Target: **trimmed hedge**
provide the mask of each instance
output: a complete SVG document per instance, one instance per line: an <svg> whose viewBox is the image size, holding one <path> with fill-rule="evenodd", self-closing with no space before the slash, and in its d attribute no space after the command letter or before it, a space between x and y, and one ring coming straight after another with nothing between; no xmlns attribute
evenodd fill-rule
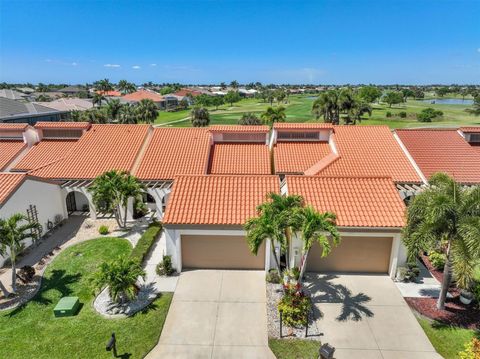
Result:
<svg viewBox="0 0 480 359"><path fill-rule="evenodd" d="M141 264L145 258L157 236L158 236L162 229L162 225L156 222L151 224L148 228L143 234L139 240L137 244L133 249L131 253L131 258L137 261Z"/></svg>

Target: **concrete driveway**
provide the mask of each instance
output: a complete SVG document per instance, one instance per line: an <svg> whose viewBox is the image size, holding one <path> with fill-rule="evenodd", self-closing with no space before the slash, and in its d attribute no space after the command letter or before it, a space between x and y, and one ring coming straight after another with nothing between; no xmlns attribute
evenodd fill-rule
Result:
<svg viewBox="0 0 480 359"><path fill-rule="evenodd" d="M148 354L145 358L197 358L267 359L275 358L268 347L267 331L265 275L262 271L196 270L184 272L180 275L173 299L158 345Z"/></svg>
<svg viewBox="0 0 480 359"><path fill-rule="evenodd" d="M441 359L442 357L438 355L397 288L389 276L377 275L308 274L306 285L314 298L316 314L321 318L315 323L322 334L321 341L327 342L336 347L335 359L355 358L376 359Z"/></svg>

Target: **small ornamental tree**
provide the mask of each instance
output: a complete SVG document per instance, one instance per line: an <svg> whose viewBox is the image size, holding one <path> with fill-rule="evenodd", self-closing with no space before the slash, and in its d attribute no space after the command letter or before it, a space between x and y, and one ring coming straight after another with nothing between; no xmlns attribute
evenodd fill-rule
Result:
<svg viewBox="0 0 480 359"><path fill-rule="evenodd" d="M207 109L203 107L196 107L192 109L191 114L191 122L193 127L204 127L208 126L210 122L210 118L209 113Z"/></svg>

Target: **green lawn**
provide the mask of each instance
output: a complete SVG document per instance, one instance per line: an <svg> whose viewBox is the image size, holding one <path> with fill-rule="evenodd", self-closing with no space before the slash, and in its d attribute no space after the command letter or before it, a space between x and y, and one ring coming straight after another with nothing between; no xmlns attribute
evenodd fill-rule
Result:
<svg viewBox="0 0 480 359"><path fill-rule="evenodd" d="M269 339L269 344L270 348L277 359L314 359L318 358L319 350L321 343L317 341L310 340L290 339L286 340L276 339Z"/></svg>
<svg viewBox="0 0 480 359"><path fill-rule="evenodd" d="M361 123L363 125L387 125L391 128L442 126L480 125L480 117L476 117L466 112L467 106L461 105L454 105L432 104L426 102L411 100L406 103L389 108L387 104L373 104L373 112L371 117L366 116ZM222 105L217 109L213 108L209 108L211 121L211 125L226 124L236 124L244 112L255 112L258 116L271 105L259 99L244 99L231 106L228 104ZM314 99L312 95L292 95L289 99L289 104L282 104L286 108L287 122L312 122L316 121L311 113L311 107ZM444 115L442 118L431 123L421 123L416 120L415 115L428 106L443 111ZM163 123L185 118L189 116L189 110L167 113L161 112L155 123ZM172 124L172 126L183 127L191 127L190 120L185 121ZM403 119L395 115L403 111L407 112L407 118ZM394 116L390 118L386 118L387 111L392 113ZM275 102L273 106L278 106Z"/></svg>
<svg viewBox="0 0 480 359"><path fill-rule="evenodd" d="M436 322L432 322L429 320L421 318L417 318L424 331L439 354L443 356L446 359L454 359L458 358L458 353L464 349L464 345L472 339L475 334L473 330L459 328L446 325Z"/></svg>
<svg viewBox="0 0 480 359"><path fill-rule="evenodd" d="M112 332L116 332L118 347L118 354L126 358L141 358L157 343L172 298L172 294L163 294L146 310L129 318L111 320L103 318L93 309L92 302L94 297L91 291L88 278L103 261L131 251L131 246L127 240L116 238L100 238L72 246L60 254L47 268L40 292L22 308L0 313L0 358L90 358L111 358L111 353L105 352L105 346ZM68 295L78 296L83 306L76 317L54 318L53 309L60 297Z"/></svg>

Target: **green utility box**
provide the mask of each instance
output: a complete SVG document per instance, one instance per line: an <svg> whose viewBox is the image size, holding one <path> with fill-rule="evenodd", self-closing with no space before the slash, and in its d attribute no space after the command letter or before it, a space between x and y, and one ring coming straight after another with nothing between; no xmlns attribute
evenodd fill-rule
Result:
<svg viewBox="0 0 480 359"><path fill-rule="evenodd" d="M78 310L80 305L79 298L77 297L64 297L60 299L60 300L57 304L54 309L54 313L55 317L61 317L72 316L76 314Z"/></svg>

